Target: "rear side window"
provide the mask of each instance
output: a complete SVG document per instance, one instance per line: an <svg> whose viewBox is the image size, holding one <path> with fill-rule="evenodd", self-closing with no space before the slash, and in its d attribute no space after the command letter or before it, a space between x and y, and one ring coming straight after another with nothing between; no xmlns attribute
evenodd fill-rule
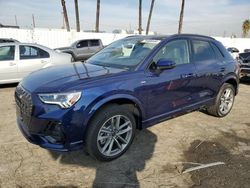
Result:
<svg viewBox="0 0 250 188"><path fill-rule="evenodd" d="M197 40L193 40L192 42L193 48L193 60L197 62L198 61L204 61L217 59L215 57L215 54L209 42Z"/></svg>
<svg viewBox="0 0 250 188"><path fill-rule="evenodd" d="M37 47L32 46L20 45L19 50L20 58L21 60L26 59L31 59L44 58L48 58L50 57L48 52L45 51Z"/></svg>
<svg viewBox="0 0 250 188"><path fill-rule="evenodd" d="M224 59L224 55L222 53L215 44L211 43L210 43L215 53L217 58L221 60L222 59Z"/></svg>
<svg viewBox="0 0 250 188"><path fill-rule="evenodd" d="M220 51L223 55L224 56L224 60L229 61L233 61L233 58L223 45L222 43L217 41L216 44L216 45Z"/></svg>
<svg viewBox="0 0 250 188"><path fill-rule="evenodd" d="M4 47L0 47L0 61L3 61L14 60L15 50L15 46L2 46Z"/></svg>
<svg viewBox="0 0 250 188"><path fill-rule="evenodd" d="M99 46L100 45L99 40L90 40L90 46Z"/></svg>
<svg viewBox="0 0 250 188"><path fill-rule="evenodd" d="M78 42L76 47L79 48L88 47L88 41L87 40L83 40L83 41Z"/></svg>

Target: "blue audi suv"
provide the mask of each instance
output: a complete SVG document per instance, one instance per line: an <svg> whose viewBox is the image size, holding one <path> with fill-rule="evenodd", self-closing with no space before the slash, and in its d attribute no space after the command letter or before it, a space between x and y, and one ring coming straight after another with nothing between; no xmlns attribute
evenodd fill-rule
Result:
<svg viewBox="0 0 250 188"><path fill-rule="evenodd" d="M132 36L116 41L97 53L85 62L78 62L66 65L51 67L34 72L22 80L16 89L15 94L17 118L17 123L22 133L28 141L50 150L63 151L75 150L84 148L92 157L104 161L110 161L120 156L128 149L132 142L135 134L135 130L145 128L170 118L196 110L205 109L208 114L219 117L226 116L232 108L239 84L239 66L233 59L221 43L210 37L188 34L167 36Z"/></svg>

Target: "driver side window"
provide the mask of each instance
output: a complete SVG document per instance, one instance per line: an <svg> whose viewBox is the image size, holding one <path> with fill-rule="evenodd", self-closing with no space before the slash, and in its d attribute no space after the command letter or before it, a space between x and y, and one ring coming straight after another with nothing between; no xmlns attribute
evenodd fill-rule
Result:
<svg viewBox="0 0 250 188"><path fill-rule="evenodd" d="M175 40L169 42L162 48L159 51L155 56L153 59L153 63L157 63L159 59L167 59L172 61L176 63L176 66L183 64L187 64L190 63L189 58L189 54L188 41L186 40Z"/></svg>
<svg viewBox="0 0 250 188"><path fill-rule="evenodd" d="M88 47L88 41L87 40L83 40L83 41L78 42L76 46L77 48L81 48Z"/></svg>

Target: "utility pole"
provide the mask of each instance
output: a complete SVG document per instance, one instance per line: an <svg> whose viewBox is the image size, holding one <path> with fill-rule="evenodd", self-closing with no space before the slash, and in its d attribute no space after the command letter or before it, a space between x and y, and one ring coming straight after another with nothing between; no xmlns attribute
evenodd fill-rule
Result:
<svg viewBox="0 0 250 188"><path fill-rule="evenodd" d="M65 0L61 0L61 2L63 10L64 17L66 26L68 33L70 30L70 28L68 18L67 11L65 3Z"/></svg>
<svg viewBox="0 0 250 188"><path fill-rule="evenodd" d="M149 30L151 21L152 13L154 5L155 0L152 0L151 3L151 5L148 19L146 31L146 35L148 35Z"/></svg>
<svg viewBox="0 0 250 188"><path fill-rule="evenodd" d="M99 23L100 9L100 0L97 0L97 4L96 15L96 24L95 31L98 32L99 32Z"/></svg>
<svg viewBox="0 0 250 188"><path fill-rule="evenodd" d="M140 35L142 32L142 0L139 0L139 28L138 29Z"/></svg>
<svg viewBox="0 0 250 188"><path fill-rule="evenodd" d="M33 27L34 29L35 27L35 23L34 14L32 14Z"/></svg>
<svg viewBox="0 0 250 188"><path fill-rule="evenodd" d="M17 17L15 14L15 22L16 26L18 26Z"/></svg>
<svg viewBox="0 0 250 188"><path fill-rule="evenodd" d="M178 33L179 35L182 31L183 20L184 12L185 0L182 0L182 2L180 14L179 23Z"/></svg>
<svg viewBox="0 0 250 188"><path fill-rule="evenodd" d="M77 32L80 32L80 26L79 15L78 4L78 0L75 0L75 7L76 21L76 28Z"/></svg>

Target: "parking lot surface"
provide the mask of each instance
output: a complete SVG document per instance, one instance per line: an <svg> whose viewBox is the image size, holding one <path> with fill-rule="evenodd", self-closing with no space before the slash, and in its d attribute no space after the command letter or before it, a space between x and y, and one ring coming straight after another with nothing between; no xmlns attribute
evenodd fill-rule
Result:
<svg viewBox="0 0 250 188"><path fill-rule="evenodd" d="M21 134L16 125L14 93L15 85L0 86L0 121L0 187L95 187L168 187L230 187L234 188L238 187L245 188L250 187L250 83L244 83L240 85L240 90L231 113L226 118L218 118L207 115L202 112L195 112L188 114L166 121L144 130L138 131L131 147L123 156L111 162L102 162L96 161L87 155L82 151L63 153L54 152L43 149L26 141ZM189 172L183 173L186 170L199 165L215 163L216 162L221 162L219 165L203 168Z"/></svg>

